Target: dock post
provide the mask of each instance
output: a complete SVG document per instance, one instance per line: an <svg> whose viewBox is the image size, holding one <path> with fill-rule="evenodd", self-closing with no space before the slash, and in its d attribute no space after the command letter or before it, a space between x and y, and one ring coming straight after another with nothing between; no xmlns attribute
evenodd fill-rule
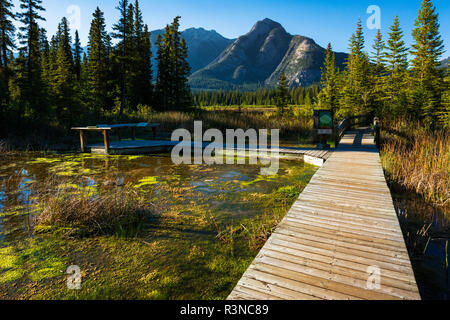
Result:
<svg viewBox="0 0 450 320"><path fill-rule="evenodd" d="M85 151L85 147L86 145L85 140L85 136L83 131L81 130L79 131L80 137L80 148L82 153L86 152Z"/></svg>
<svg viewBox="0 0 450 320"><path fill-rule="evenodd" d="M109 134L107 130L103 130L104 142L105 150L106 154L109 154Z"/></svg>

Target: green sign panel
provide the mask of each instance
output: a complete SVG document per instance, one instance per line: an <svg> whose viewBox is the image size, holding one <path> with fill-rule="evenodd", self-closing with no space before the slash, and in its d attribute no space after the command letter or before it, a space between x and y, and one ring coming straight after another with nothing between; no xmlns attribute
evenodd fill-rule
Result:
<svg viewBox="0 0 450 320"><path fill-rule="evenodd" d="M332 116L331 112L326 111L322 111L319 115L319 128L332 128L333 123Z"/></svg>

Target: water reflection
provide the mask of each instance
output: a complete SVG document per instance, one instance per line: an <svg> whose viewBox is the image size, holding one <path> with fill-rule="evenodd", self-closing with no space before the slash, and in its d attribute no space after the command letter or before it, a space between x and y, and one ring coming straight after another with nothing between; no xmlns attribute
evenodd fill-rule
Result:
<svg viewBox="0 0 450 320"><path fill-rule="evenodd" d="M448 248L446 248L450 235L450 216L445 211L443 207L438 207L427 203L420 197L404 193L393 195L395 206L405 238L406 243L421 295L423 299L450 299L449 278L449 272L446 260L448 257Z"/></svg>

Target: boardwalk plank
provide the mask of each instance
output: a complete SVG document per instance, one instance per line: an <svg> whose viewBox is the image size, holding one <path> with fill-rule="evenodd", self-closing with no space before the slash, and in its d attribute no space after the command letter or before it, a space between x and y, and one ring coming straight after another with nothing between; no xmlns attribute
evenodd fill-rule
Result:
<svg viewBox="0 0 450 320"><path fill-rule="evenodd" d="M343 299L420 299L413 271L389 190L386 183L378 152L373 144L373 137L361 130L345 134L339 147L333 153L309 150L303 153L328 160L316 173L286 216L278 226L229 296L229 299ZM367 289L368 268L375 266L380 269L381 286L377 289ZM361 141L359 146L353 141Z"/></svg>

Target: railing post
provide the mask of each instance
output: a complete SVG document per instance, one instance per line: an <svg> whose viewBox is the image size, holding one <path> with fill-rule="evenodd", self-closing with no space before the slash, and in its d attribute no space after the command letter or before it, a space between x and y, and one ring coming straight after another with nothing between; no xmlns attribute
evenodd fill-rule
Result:
<svg viewBox="0 0 450 320"><path fill-rule="evenodd" d="M379 150L380 144L380 129L379 120L376 116L374 119L374 141L376 145L376 146Z"/></svg>

